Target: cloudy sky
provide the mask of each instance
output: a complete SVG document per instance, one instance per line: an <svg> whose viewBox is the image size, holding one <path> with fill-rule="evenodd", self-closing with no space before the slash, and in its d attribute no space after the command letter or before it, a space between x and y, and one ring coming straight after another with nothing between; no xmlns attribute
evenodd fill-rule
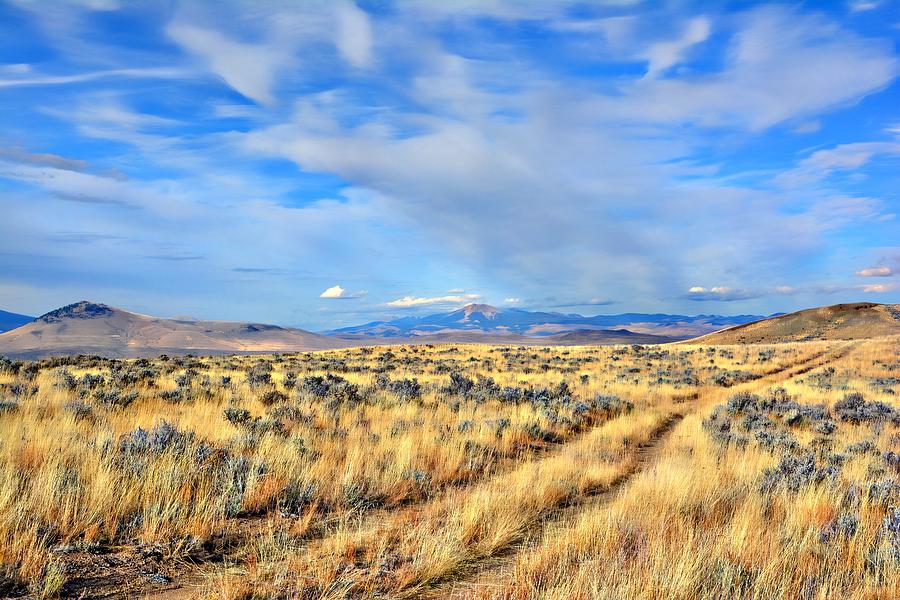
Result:
<svg viewBox="0 0 900 600"><path fill-rule="evenodd" d="M900 3L896 0L788 4L612 1L584 3L483 0L378 2L20 1L0 4L0 308L34 314L85 298L148 313L262 321L319 329L388 317L446 310L471 301L590 314L641 311L760 314L845 301L900 302Z"/></svg>

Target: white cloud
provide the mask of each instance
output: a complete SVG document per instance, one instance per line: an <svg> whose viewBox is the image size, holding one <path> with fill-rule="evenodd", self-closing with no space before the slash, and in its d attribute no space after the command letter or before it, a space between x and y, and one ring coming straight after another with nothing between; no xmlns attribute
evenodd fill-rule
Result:
<svg viewBox="0 0 900 600"><path fill-rule="evenodd" d="M763 295L763 293L746 290L736 289L725 286L715 286L708 289L701 286L694 286L689 289L687 299L698 301L723 301L727 302L757 298Z"/></svg>
<svg viewBox="0 0 900 600"><path fill-rule="evenodd" d="M319 296L320 298L327 299L350 299L361 298L367 295L366 291L349 292L339 285L335 285L324 290Z"/></svg>
<svg viewBox="0 0 900 600"><path fill-rule="evenodd" d="M0 65L0 73L19 74L23 74L27 73L31 71L31 65L26 63L13 63L7 64Z"/></svg>
<svg viewBox="0 0 900 600"><path fill-rule="evenodd" d="M371 25L368 15L351 1L340 2L337 11L338 22L336 44L341 55L352 65L358 68L366 67L371 61L372 36Z"/></svg>
<svg viewBox="0 0 900 600"><path fill-rule="evenodd" d="M521 298L514 297L504 298L504 303L512 305L519 304L522 302Z"/></svg>
<svg viewBox="0 0 900 600"><path fill-rule="evenodd" d="M55 169L75 171L84 171L88 165L87 161L70 158L50 153L31 153L16 147L10 148L4 148L0 147L0 160L15 162L26 164L51 167Z"/></svg>
<svg viewBox="0 0 900 600"><path fill-rule="evenodd" d="M860 286L860 290L865 293L886 293L894 291L900 288L900 284L871 284Z"/></svg>
<svg viewBox="0 0 900 600"><path fill-rule="evenodd" d="M848 4L851 12L866 12L877 8L882 5L882 0L850 0Z"/></svg>
<svg viewBox="0 0 900 600"><path fill-rule="evenodd" d="M224 80L226 84L244 96L262 104L270 104L274 102L272 90L276 70L288 62L282 50L276 45L261 45L238 42L230 39L219 32L184 23L172 22L166 29L169 36L177 43L188 51L203 58L213 72Z"/></svg>
<svg viewBox="0 0 900 600"><path fill-rule="evenodd" d="M624 86L624 96L600 104L609 115L632 119L636 122L674 123L687 122L708 126L736 125L756 132L791 119L808 118L838 105L852 102L886 85L897 76L898 60L889 47L877 41L866 40L820 16L803 14L781 6L762 6L740 15L742 25L731 40L724 67L718 72L680 78L643 79L632 87Z"/></svg>
<svg viewBox="0 0 900 600"><path fill-rule="evenodd" d="M332 299L336 299L345 298L346 290L339 285L335 285L326 289L320 294L320 298Z"/></svg>
<svg viewBox="0 0 900 600"><path fill-rule="evenodd" d="M479 294L475 294L469 293L470 294L435 297L414 297L408 296L388 302L384 305L391 307L400 308L409 308L419 306L438 304L455 304L469 302L482 298Z"/></svg>
<svg viewBox="0 0 900 600"><path fill-rule="evenodd" d="M684 56L691 47L703 42L708 38L711 31L710 21L704 17L697 17L690 21L681 37L677 40L657 43L650 46L644 56L648 62L646 77L651 78L658 76L668 69L682 61Z"/></svg>
<svg viewBox="0 0 900 600"><path fill-rule="evenodd" d="M785 172L776 177L777 182L788 185L799 185L818 181L827 177L836 170L854 170L863 167L875 156L900 156L900 143L886 142L861 142L855 143L842 144L832 148L815 151L808 157L799 162L796 168Z"/></svg>
<svg viewBox="0 0 900 600"><path fill-rule="evenodd" d="M818 120L812 120L801 123L792 129L793 132L799 134L808 134L815 133L821 130L821 122Z"/></svg>
<svg viewBox="0 0 900 600"><path fill-rule="evenodd" d="M9 87L36 86L45 85L57 85L86 82L98 79L111 78L150 78L171 79L188 76L190 73L182 68L137 68L115 69L82 73L70 75L48 76L35 75L27 78L11 79L0 79L0 88Z"/></svg>
<svg viewBox="0 0 900 600"><path fill-rule="evenodd" d="M862 277L888 277L894 274L895 272L892 268L885 266L875 267L865 268L857 272L856 275Z"/></svg>

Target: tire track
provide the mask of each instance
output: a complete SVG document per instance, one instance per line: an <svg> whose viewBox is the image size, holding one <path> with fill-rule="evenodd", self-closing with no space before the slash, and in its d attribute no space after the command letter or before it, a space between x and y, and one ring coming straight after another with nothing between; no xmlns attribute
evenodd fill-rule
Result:
<svg viewBox="0 0 900 600"><path fill-rule="evenodd" d="M702 390L697 399L690 401L691 409L682 413L673 413L636 452L636 459L629 469L607 486L576 498L554 510L532 528L525 541L501 554L483 559L480 565L472 564L464 576L431 583L428 589L411 590L397 597L410 599L415 598L462 600L470 598L473 590L496 585L501 580L520 554L532 548L540 541L542 534L550 528L587 511L602 509L607 504L640 473L651 467L657 460L665 442L675 429L678 423L700 405L704 395ZM827 349L799 361L773 369L757 379L723 389L726 393L764 388L787 381L831 362L842 359L858 347L859 342L851 342L834 349ZM707 394L712 390L706 388Z"/></svg>

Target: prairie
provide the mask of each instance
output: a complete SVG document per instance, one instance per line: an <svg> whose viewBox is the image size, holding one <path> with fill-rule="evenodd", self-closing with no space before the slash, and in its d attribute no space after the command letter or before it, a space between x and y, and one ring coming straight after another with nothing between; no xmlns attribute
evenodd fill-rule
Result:
<svg viewBox="0 0 900 600"><path fill-rule="evenodd" d="M895 598L900 589L900 339L731 346L690 345L585 347L445 345L396 346L260 356L170 357L124 360L79 356L0 364L0 595L29 597L268 598Z"/></svg>

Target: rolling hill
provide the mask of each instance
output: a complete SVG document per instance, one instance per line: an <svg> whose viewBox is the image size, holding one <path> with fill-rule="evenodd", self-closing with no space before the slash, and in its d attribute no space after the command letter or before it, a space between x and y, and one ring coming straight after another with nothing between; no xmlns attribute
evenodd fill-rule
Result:
<svg viewBox="0 0 900 600"><path fill-rule="evenodd" d="M865 339L900 334L900 305L865 303L851 303L808 309L734 327L687 341L682 343L713 344L779 343L808 341Z"/></svg>
<svg viewBox="0 0 900 600"><path fill-rule="evenodd" d="M216 354L315 350L339 347L349 345L340 340L301 330L264 324L186 319L169 319L147 316L97 303L82 301L47 313L16 329L0 334L0 354L21 358L36 358L51 355L76 354L94 354L109 357L145 356L163 353L183 353Z"/></svg>
<svg viewBox="0 0 900 600"><path fill-rule="evenodd" d="M0 310L0 333L14 329L34 320L34 317L19 314Z"/></svg>
<svg viewBox="0 0 900 600"><path fill-rule="evenodd" d="M331 330L325 334L347 340L361 340L369 338L413 338L441 334L445 336L467 332L490 333L496 335L518 334L523 336L550 337L578 332L583 338L588 331L626 330L631 333L662 337L666 341L691 338L732 326L766 318L755 315L722 316L714 315L687 316L683 315L634 313L588 316L571 313L528 311L520 309L501 309L485 304L470 304L454 311L423 316L412 316L386 321L375 321L361 325ZM608 334L595 334L596 339L608 337Z"/></svg>

